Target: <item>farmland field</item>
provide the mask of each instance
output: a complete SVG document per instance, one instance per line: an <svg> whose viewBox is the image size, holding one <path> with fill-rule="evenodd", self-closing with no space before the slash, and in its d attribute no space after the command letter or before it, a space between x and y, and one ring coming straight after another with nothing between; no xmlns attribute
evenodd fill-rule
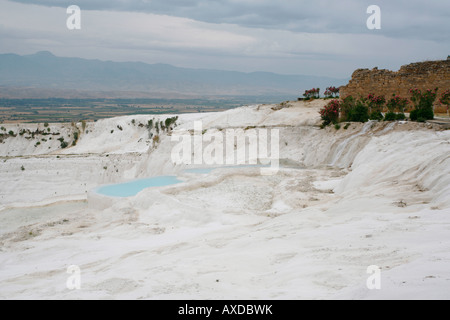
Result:
<svg viewBox="0 0 450 320"><path fill-rule="evenodd" d="M244 105L258 103L260 99L266 99L255 97L225 97L227 98L220 97L216 98L194 99L66 99L60 98L38 99L0 99L0 121L5 123L26 122L31 122L35 123L44 122L68 122L85 120L92 121L119 116L141 114L175 114L182 113L215 112L235 108Z"/></svg>

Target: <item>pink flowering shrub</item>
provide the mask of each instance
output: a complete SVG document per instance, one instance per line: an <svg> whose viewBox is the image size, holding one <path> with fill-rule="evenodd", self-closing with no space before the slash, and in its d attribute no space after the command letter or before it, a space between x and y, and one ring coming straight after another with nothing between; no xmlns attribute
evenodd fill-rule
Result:
<svg viewBox="0 0 450 320"><path fill-rule="evenodd" d="M446 90L446 91L442 93L439 102L440 100L440 103L447 106L447 114L449 114L450 96L450 90Z"/></svg>
<svg viewBox="0 0 450 320"><path fill-rule="evenodd" d="M333 86L331 87L326 88L326 90L324 94L326 98L338 98L339 93L340 89Z"/></svg>
<svg viewBox="0 0 450 320"><path fill-rule="evenodd" d="M331 100L326 106L322 108L319 112L323 121L323 125L325 126L331 124L331 123L335 124L338 123L341 106L341 101L339 100Z"/></svg>
<svg viewBox="0 0 450 320"><path fill-rule="evenodd" d="M415 104L416 109L421 109L432 108L433 104L437 97L437 95L438 87L433 90L429 89L422 93L420 89L415 88L410 90L411 97L411 101Z"/></svg>
<svg viewBox="0 0 450 320"><path fill-rule="evenodd" d="M314 88L312 89L304 91L306 92L302 95L304 96L306 100L315 99L319 99L320 97L320 88Z"/></svg>
<svg viewBox="0 0 450 320"><path fill-rule="evenodd" d="M385 100L384 96L376 96L373 94L369 94L366 99L367 102L371 113L372 111L377 112L381 112L382 109L386 102L386 98Z"/></svg>
<svg viewBox="0 0 450 320"><path fill-rule="evenodd" d="M417 108L419 102L422 95L421 90L416 88L414 89L410 89L410 91L409 91L411 95L411 100Z"/></svg>
<svg viewBox="0 0 450 320"><path fill-rule="evenodd" d="M397 111L400 113L404 113L404 111L408 103L408 99L407 98L403 98L397 95L393 94L392 98L387 102L387 107L389 111L389 112L393 113Z"/></svg>
<svg viewBox="0 0 450 320"><path fill-rule="evenodd" d="M440 103L448 106L449 104L450 106L450 90L446 90L446 91L442 93L440 99Z"/></svg>

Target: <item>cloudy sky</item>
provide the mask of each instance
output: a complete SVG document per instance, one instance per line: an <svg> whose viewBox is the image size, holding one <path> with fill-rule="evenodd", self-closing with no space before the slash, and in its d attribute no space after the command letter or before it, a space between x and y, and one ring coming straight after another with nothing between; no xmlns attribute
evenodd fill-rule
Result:
<svg viewBox="0 0 450 320"><path fill-rule="evenodd" d="M118 61L141 61L149 63L167 63L182 67L245 71L267 71L285 74L298 74L319 75L346 78L357 68L364 67L371 68L376 67L397 70L400 66L411 62L446 58L450 53L450 0L430 0L425 2L416 0L370 0L318 0L312 1L292 0L68 0L0 0L0 53L31 54L42 50L51 51L54 55ZM81 9L81 30L68 30L65 23L69 16L66 12L68 5L78 5ZM369 16L366 9L371 5L378 5L381 9L381 30L368 30L366 23Z"/></svg>

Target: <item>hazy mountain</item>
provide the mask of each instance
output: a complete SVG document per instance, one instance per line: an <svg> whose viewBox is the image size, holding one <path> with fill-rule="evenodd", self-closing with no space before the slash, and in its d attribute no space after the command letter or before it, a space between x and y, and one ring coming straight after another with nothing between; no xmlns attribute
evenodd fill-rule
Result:
<svg viewBox="0 0 450 320"><path fill-rule="evenodd" d="M324 91L325 87L332 86L339 86L347 83L348 79L340 79L324 77L299 75L281 75L273 73L263 72L248 73L228 71L180 68L165 64L149 64L138 62L118 62L58 57L49 52L44 51L31 55L22 56L14 54L0 54L0 86L9 88L14 87L50 89L63 92L84 90L102 92L120 91L125 92L142 92L151 94L228 95L275 95L300 96L303 91L315 87L320 87Z"/></svg>

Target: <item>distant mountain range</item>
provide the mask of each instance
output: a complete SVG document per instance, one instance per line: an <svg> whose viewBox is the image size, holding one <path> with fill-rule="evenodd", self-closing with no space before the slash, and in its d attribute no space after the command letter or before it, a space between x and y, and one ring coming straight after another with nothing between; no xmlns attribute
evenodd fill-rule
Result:
<svg viewBox="0 0 450 320"><path fill-rule="evenodd" d="M286 96L286 98L297 97L306 90L315 87L321 87L323 92L327 86L340 86L346 84L349 79L340 79L328 77L300 75L283 75L266 72L243 73L243 72L182 68L164 64L148 64L140 62L119 62L92 60L77 58L58 57L47 51L43 51L32 55L0 54L0 96L26 98L42 95L46 97L51 96L108 96L115 97L126 96L147 97L162 96L168 97L187 96L215 96L219 95L238 96L256 96L260 95L269 96Z"/></svg>

